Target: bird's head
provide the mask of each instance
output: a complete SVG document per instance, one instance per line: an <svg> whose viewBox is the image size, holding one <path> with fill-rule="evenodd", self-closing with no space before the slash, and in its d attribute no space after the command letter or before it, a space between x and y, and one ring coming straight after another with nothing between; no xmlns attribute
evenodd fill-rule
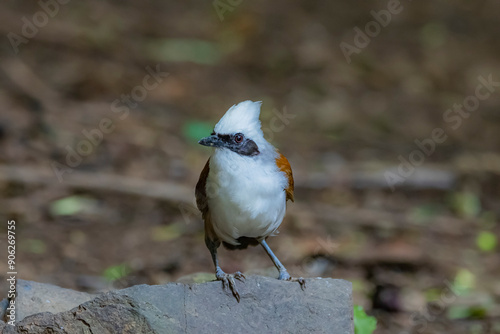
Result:
<svg viewBox="0 0 500 334"><path fill-rule="evenodd" d="M229 109L216 125L211 136L203 138L199 142L201 145L230 150L244 156L252 156L259 155L262 147L270 145L264 138L261 128L261 123L259 119L261 102L253 102L248 100L233 106Z"/></svg>

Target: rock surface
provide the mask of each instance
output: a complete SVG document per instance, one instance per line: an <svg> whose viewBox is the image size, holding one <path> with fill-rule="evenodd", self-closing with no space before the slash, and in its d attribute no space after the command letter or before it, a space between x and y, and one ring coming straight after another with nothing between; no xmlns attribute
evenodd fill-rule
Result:
<svg viewBox="0 0 500 334"><path fill-rule="evenodd" d="M89 295L71 295L68 291L64 291L73 302L78 298L94 298L80 305L55 314L47 312L30 315L22 320L18 319L16 326L5 325L2 333L159 333L227 333L231 332L246 333L264 332L275 333L354 333L352 318L352 294L351 283L343 280L311 278L306 280L307 288L303 291L298 283L279 281L273 278L258 276L249 276L245 282L236 282L241 298L240 304L228 291L223 290L221 282L195 283L191 284L173 283L158 286L140 285L95 296ZM37 305L31 305L30 310L48 311L44 302L47 297L32 291L39 288L53 295L57 294L57 287L19 280L18 286L23 284L31 286L29 293L40 297L32 301ZM24 315L32 311L22 310L20 303L18 313ZM20 289L18 298L27 298L20 294L28 291Z"/></svg>
<svg viewBox="0 0 500 334"><path fill-rule="evenodd" d="M16 302L16 320L20 321L27 316L38 313L45 312L57 313L69 310L81 304L94 298L96 296L87 293L75 291L70 289L65 289L54 285L22 280L18 278L16 286L17 295Z"/></svg>

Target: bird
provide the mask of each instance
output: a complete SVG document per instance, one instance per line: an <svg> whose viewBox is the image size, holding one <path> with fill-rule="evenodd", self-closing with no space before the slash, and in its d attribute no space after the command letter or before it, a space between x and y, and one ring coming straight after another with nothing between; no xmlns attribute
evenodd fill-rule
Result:
<svg viewBox="0 0 500 334"><path fill-rule="evenodd" d="M276 235L285 215L288 200L294 202L294 182L292 170L288 159L264 138L260 120L261 103L248 100L231 106L215 126L211 135L199 140L199 144L214 148L201 173L195 189L196 205L201 212L204 223L205 243L210 252L215 269L216 280L222 281L223 289L230 289L235 298L240 302L240 296L235 283L235 278L243 282L245 277L239 270L233 274L227 274L222 270L218 260L217 251L221 244L228 250L245 249L249 246L261 245L279 271L279 280L290 280L299 282L302 289L305 289L305 280L301 278L293 278L269 247L266 241L267 237Z"/></svg>

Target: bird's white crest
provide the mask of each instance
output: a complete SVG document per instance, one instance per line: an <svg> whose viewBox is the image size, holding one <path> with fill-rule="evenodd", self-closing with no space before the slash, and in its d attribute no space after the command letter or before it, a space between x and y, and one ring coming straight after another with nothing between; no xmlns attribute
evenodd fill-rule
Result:
<svg viewBox="0 0 500 334"><path fill-rule="evenodd" d="M261 129L261 123L259 119L261 106L262 102L255 102L248 100L232 106L225 114L215 126L214 131L219 134L229 134L242 133L246 136L254 139L261 138L263 139L263 133Z"/></svg>

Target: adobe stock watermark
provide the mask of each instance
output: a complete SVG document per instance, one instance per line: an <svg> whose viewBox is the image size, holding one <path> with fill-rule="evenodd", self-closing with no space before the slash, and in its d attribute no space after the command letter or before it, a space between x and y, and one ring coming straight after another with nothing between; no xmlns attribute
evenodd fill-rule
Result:
<svg viewBox="0 0 500 334"><path fill-rule="evenodd" d="M459 129L463 122L471 116L473 112L477 111L480 106L480 102L488 99L496 90L500 85L500 81L494 81L492 73L486 78L480 75L477 79L478 83L473 94L465 97L462 103L455 103L452 108L445 110L442 117L446 127L437 127L432 130L427 138L421 140L415 139L416 148L405 157L401 155L398 156L399 164L396 172L388 171L384 173L385 180L392 191L395 191L395 186L405 182L410 177L415 173L417 167L421 166L426 160L430 156L435 152L437 145L444 143L448 138L447 132Z"/></svg>
<svg viewBox="0 0 500 334"><path fill-rule="evenodd" d="M291 122L291 120L295 119L297 115L293 113L288 113L286 106L284 106L282 111L275 109L272 110L274 115L265 126L262 126L262 130L267 141L271 141L274 139L274 135L284 130ZM215 181L207 181L206 190L207 197L216 197L220 189L228 185L229 180L227 175L225 173L221 173L210 179ZM197 207L196 203L189 204L181 203L178 207L185 223L189 225L193 217L198 219L201 215Z"/></svg>
<svg viewBox="0 0 500 334"><path fill-rule="evenodd" d="M51 166L59 182L63 182L63 177L65 173L70 173L82 163L85 157L93 153L96 148L103 142L104 135L112 133L116 127L116 123L127 118L131 108L134 109L138 107L140 102L144 101L147 97L150 91L156 89L159 85L170 73L161 71L159 63L155 68L148 66L145 69L147 73L143 78L142 83L132 88L129 94L121 94L120 98L113 101L110 106L110 117L105 117L101 119L95 127L89 130L84 128L81 132L84 138L77 142L74 146L66 145L65 150L66 152L64 164L53 160Z"/></svg>
<svg viewBox="0 0 500 334"><path fill-rule="evenodd" d="M333 256L335 251L339 248L339 243L334 240L330 234L326 238L322 237L316 237L316 246L311 255L303 259L299 266L298 266L301 271L306 273L308 276L323 275L327 267L331 262L329 258Z"/></svg>
<svg viewBox="0 0 500 334"><path fill-rule="evenodd" d="M244 1L242 0L213 0L212 4L215 10L220 21L224 21L225 17L227 13L232 13L236 8L238 6Z"/></svg>
<svg viewBox="0 0 500 334"><path fill-rule="evenodd" d="M50 19L55 17L59 12L61 5L65 5L71 1L69 0L39 0L37 3L41 10L37 11L29 19L26 15L21 18L22 25L20 34L10 32L6 35L15 54L19 54L19 48L22 44L26 44L38 34L40 29L44 27L49 23Z"/></svg>
<svg viewBox="0 0 500 334"><path fill-rule="evenodd" d="M343 40L340 44L340 48L349 65L352 61L351 56L354 54L358 54L369 45L372 39L377 37L381 33L382 29L386 27L391 23L393 16L401 13L404 8L399 0L389 0L387 4L386 9L382 9L378 11L373 10L369 11L374 20L367 22L364 27L364 30L357 26L353 28L355 34L351 45Z"/></svg>
<svg viewBox="0 0 500 334"><path fill-rule="evenodd" d="M6 280L8 283L8 291L7 295L8 301L8 305L5 311L4 320L8 319L7 320L7 325L15 326L16 318L16 285L17 281L16 250L16 220L7 220L7 249L8 253L7 260L7 265Z"/></svg>
<svg viewBox="0 0 500 334"><path fill-rule="evenodd" d="M441 293L438 299L434 301L429 303L424 309L419 312L413 312L410 316L410 320L411 332L405 331L400 334L408 334L416 332L420 333L424 332L427 328L428 324L436 321L438 316L442 315L446 310L448 306L454 303L461 294L463 290L460 286L456 286L445 279L444 284L446 287Z"/></svg>

